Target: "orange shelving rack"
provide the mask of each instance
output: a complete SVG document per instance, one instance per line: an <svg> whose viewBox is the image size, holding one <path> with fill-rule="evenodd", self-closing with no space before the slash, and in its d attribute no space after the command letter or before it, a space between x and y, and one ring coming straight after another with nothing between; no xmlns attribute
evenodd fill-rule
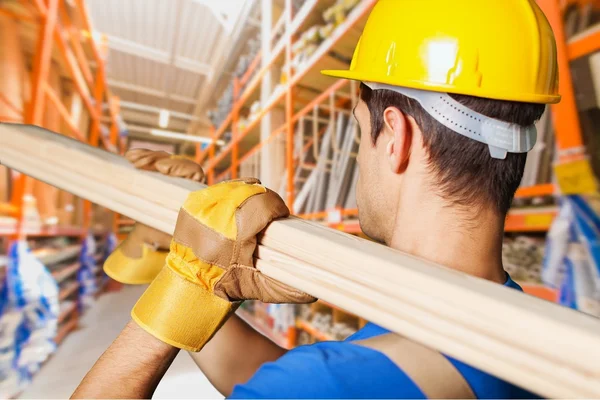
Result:
<svg viewBox="0 0 600 400"><path fill-rule="evenodd" d="M105 65L107 49L103 39L98 40L94 38L88 12L84 0L69 2L62 0L21 0L23 1L0 4L0 14L13 18L35 32L33 56L31 60L30 87L29 101L20 105L12 104L3 97L4 101L21 114L21 118L17 120L3 119L0 115L0 122L20 122L44 127L43 115L47 102L53 105L68 128L71 137L95 146L103 145L106 149L114 151L119 147L118 139L119 129L117 122L119 107L118 98L112 96L107 85ZM1 206L11 212L17 220L16 228L0 233L14 240L23 240L29 237L41 237L66 236L83 238L91 228L92 209L91 203L84 201L84 221L82 227L44 227L40 230L30 230L23 221L24 198L32 193L33 180L25 175L13 171L11 202ZM60 93L56 93L49 83L50 68L59 66L62 71L66 71L90 116L91 123L89 132L82 132L61 99ZM78 307L74 306L60 314L63 319L69 318L59 329L55 342L60 343L68 333L76 327L79 315ZM105 101L109 106L106 118L110 123L108 138L101 134L101 126L105 118L103 108ZM61 298L73 293L78 289L72 285L61 290ZM65 268L65 272L73 272L68 268L79 268L79 262L72 266ZM86 168L74 164L73 168Z"/></svg>
<svg viewBox="0 0 600 400"><path fill-rule="evenodd" d="M76 0L74 8L75 14L73 19L77 19L79 24L74 23L67 9L68 5L63 0L37 0L29 2L23 1L23 11L19 12L9 9L0 9L2 13L34 25L38 28L31 73L31 92L30 101L22 106L24 123L43 126L43 111L47 100L55 106L73 138L98 146L101 142L108 150L118 147L118 131L117 116L119 112L119 99L111 95L106 84L105 62L106 54L106 47L104 43L98 44L93 37L88 13L84 0ZM67 71L91 118L91 128L89 133L80 131L60 97L51 87L48 82L50 67L56 50L60 54L61 60ZM13 237L22 238L28 234L22 225L22 203L24 196L31 193L31 179L21 174L15 174L11 204L18 216L19 226ZM103 112L102 107L105 100L109 103L108 116L110 120L110 135L107 139L100 134ZM90 228L91 204L85 203L84 228ZM96 70L94 75L86 53L91 53Z"/></svg>
<svg viewBox="0 0 600 400"><path fill-rule="evenodd" d="M358 30L376 1L372 0L361 0L348 16L317 49L306 64L299 71L286 71L290 77L280 91L275 91L254 119L241 129L238 128L240 110L256 97L261 81L267 72L277 64L289 65L290 52L301 29L306 27L312 16L323 2L315 1L306 1L294 16L288 1L277 26L283 26L284 33L268 55L259 53L241 78L234 80L234 99L232 110L220 126L212 129L212 143L202 152L198 152L197 161L204 163L210 183L237 176L239 165L263 150L265 146L281 135L286 134L286 203L292 207L295 195L293 178L294 166L298 161L294 156L294 125L304 116L310 113L314 107L326 102L331 95L348 95L349 91L344 81L338 81L310 99L302 99L298 92L307 76L314 80L318 72L317 68L328 62L328 53L337 46L354 46L346 36ZM563 184L565 178L579 179L579 191L591 190L593 179L586 156L569 66L570 61L600 49L600 28L593 29L568 41L565 35L563 19L567 7L599 7L598 0L537 0L553 27L556 36L560 71L560 91L563 97L561 103L551 106L558 154L557 174L559 185L545 184L519 188L515 198L527 198L551 196L570 192ZM511 212L507 220L507 231L524 232L546 232L556 214L556 209ZM241 146L245 139L254 134L264 117L276 107L282 107L285 111L285 123L273 129L270 135L252 146ZM338 219L335 210L325 210L315 215L304 215L305 218L323 220L331 225L354 234L360 230L354 217ZM232 140L218 152L216 143L230 128L232 132Z"/></svg>
<svg viewBox="0 0 600 400"><path fill-rule="evenodd" d="M352 31L355 35L357 26L364 21L377 0L361 0L343 23L339 25L311 56L309 60L297 71L291 71L292 47L294 43L294 38L310 21L311 13L315 12L323 2L312 0L304 2L296 15L292 15L292 8L290 2L286 2L286 7L277 26L284 26L284 34L274 46L268 59L260 70L256 72L264 53L259 53L242 78L234 80L234 102L231 111L224 121L214 132L212 143L196 158L200 163L206 160L205 169L209 176L209 183L229 177L237 177L239 165L281 134L286 134L286 165L288 166L286 176L286 202L290 207L293 203L295 195L293 178L294 150L293 136L295 123L303 116L307 115L315 105L325 102L331 94L337 92L344 84L340 82L334 84L296 113L297 107L302 105L302 101L297 94L299 86L318 76L317 66L321 67L325 60L336 63L328 54L334 47L347 39L347 34ZM281 90L275 91L256 117L243 129L238 129L239 119L239 111L255 96L263 77L276 63L282 63L288 66L285 72L288 78ZM243 154L240 145L245 138L255 132L262 119L277 106L283 106L285 111L285 123L273 130L269 138L252 147ZM214 155L215 144L231 126L232 140L218 154ZM220 174L212 178L214 172L229 156L229 167L222 169ZM347 42L346 47L355 45ZM239 89L248 83L244 90ZM337 65L344 64L337 60Z"/></svg>

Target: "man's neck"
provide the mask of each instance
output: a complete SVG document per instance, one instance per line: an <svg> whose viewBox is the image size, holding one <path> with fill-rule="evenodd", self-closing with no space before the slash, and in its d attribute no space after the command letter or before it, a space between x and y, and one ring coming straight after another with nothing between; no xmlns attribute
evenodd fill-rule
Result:
<svg viewBox="0 0 600 400"><path fill-rule="evenodd" d="M465 210L459 210L449 207L440 200L436 199L418 204L413 204L409 207L403 207L396 219L394 231L388 244L391 247L430 261L482 278L505 284L506 276L502 264L502 244L504 225L503 219L493 212L485 210L475 214L469 215Z"/></svg>

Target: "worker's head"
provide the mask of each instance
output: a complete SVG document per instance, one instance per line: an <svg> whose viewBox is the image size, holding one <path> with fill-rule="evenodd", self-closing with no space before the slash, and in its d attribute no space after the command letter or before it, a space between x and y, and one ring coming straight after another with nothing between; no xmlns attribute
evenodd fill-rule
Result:
<svg viewBox="0 0 600 400"><path fill-rule="evenodd" d="M361 226L364 232L375 239L385 240L393 227L396 211L411 212L411 210L398 210L403 197L430 195L446 203L449 209L457 213L461 208L473 214L483 209L491 210L502 217L506 214L523 175L527 153L507 153L505 159L492 158L488 145L461 135L438 122L415 100L390 90L373 90L363 84L361 88L360 100L354 111L361 133L361 143L358 157L359 173L357 196ZM486 116L525 127L530 125L540 118L546 106L537 104L485 99L462 95L452 95L453 99L473 110Z"/></svg>
<svg viewBox="0 0 600 400"><path fill-rule="evenodd" d="M492 210L500 219L506 214L522 176L527 152L535 145L536 133L533 123L543 114L545 104L559 102L556 44L550 25L534 0L473 1L468 0L379 0L370 15L354 54L349 71L323 71L328 75L362 82L360 100L355 111L362 133L359 155L359 183L357 196L362 230L374 238L387 241L400 203L410 198L421 203L435 199L453 212L459 212L458 207L470 211Z"/></svg>

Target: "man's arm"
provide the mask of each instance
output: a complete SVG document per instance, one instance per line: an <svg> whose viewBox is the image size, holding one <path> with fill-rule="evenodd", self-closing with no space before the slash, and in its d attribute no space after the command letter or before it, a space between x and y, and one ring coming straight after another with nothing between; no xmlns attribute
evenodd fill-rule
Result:
<svg viewBox="0 0 600 400"><path fill-rule="evenodd" d="M179 350L155 338L131 321L90 370L73 394L71 398L150 398L177 354ZM234 386L248 381L263 363L277 360L287 351L260 334L234 314L203 349L198 353L189 352L192 358L219 392L226 396L231 395Z"/></svg>
<svg viewBox="0 0 600 400"><path fill-rule="evenodd" d="M252 240L274 219L288 217L289 211L280 197L252 179L225 182L190 194L181 208L165 264L132 309L132 318L138 325L131 323L96 364L73 395L77 397L150 397L178 351L167 344L196 353L209 345L200 361L210 378L222 392L230 393L234 385L246 381L262 363L279 358L283 351L235 318L225 324L234 313L239 300L252 299L273 303L309 303L315 301L314 297L264 276L252 263L257 241ZM219 328L224 328L224 333L217 335ZM211 369L210 363L216 363L218 367ZM240 366L240 357L247 359Z"/></svg>
<svg viewBox="0 0 600 400"><path fill-rule="evenodd" d="M180 350L157 339L142 329L135 322L130 321L118 337L99 359L85 377L73 394L71 398L139 398L144 399L151 398L157 386Z"/></svg>
<svg viewBox="0 0 600 400"><path fill-rule="evenodd" d="M283 356L287 351L259 333L237 316L233 314L226 323L199 353L190 353L191 357L218 391L225 396L230 396L235 385L246 383L255 373L262 364L276 360Z"/></svg>

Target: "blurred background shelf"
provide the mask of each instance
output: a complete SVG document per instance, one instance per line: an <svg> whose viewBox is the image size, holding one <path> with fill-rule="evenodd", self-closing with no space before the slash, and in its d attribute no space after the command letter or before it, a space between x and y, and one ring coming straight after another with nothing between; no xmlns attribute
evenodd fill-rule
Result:
<svg viewBox="0 0 600 400"><path fill-rule="evenodd" d="M558 302L558 290L546 287L540 284L536 285L537 284L522 283L521 285L525 293L529 294L536 297L552 302Z"/></svg>
<svg viewBox="0 0 600 400"><path fill-rule="evenodd" d="M262 319L257 317L251 313L243 309L238 309L235 314L240 317L245 322L263 335L267 337L280 346L284 348L289 349L293 346L289 343L288 339L284 337L273 332L273 329L266 324Z"/></svg>
<svg viewBox="0 0 600 400"><path fill-rule="evenodd" d="M534 208L516 209L511 210L505 222L505 232L547 232L550 228L558 212L558 207L548 207Z"/></svg>
<svg viewBox="0 0 600 400"><path fill-rule="evenodd" d="M70 296L77 292L78 288L79 290L80 284L77 282L73 281L66 285L62 288L59 294L59 300L62 301L66 299Z"/></svg>
<svg viewBox="0 0 600 400"><path fill-rule="evenodd" d="M181 1L147 0L137 6L116 0L1 0L0 13L0 122L21 122L38 125L117 154L138 147L164 151L201 162L210 184L243 176L255 176L283 197L293 214L366 239L360 228L355 194L358 176L356 159L360 134L350 113L358 100L358 84L321 76L321 69L348 69L356 43L375 0L273 0ZM562 102L549 108L538 124L538 142L528 157L523 178L505 222L503 261L506 269L530 295L560 303L562 289L543 285L542 273L549 246L548 235L567 196L582 193L582 184L569 186L568 179L590 183L590 175L580 170L570 177L560 167L583 161L595 182L600 171L600 4L594 0L536 0L557 32ZM77 327L82 312L95 304L94 299L108 291L119 290L121 286L106 276L101 268L110 246L126 238L136 222L0 166L0 278L6 283L9 248L24 240L59 285L60 322L55 340L60 345ZM368 322L322 301L308 306L243 305L237 312L244 320L285 349L322 340L343 340ZM81 256L89 241L95 252L89 258Z"/></svg>
<svg viewBox="0 0 600 400"><path fill-rule="evenodd" d="M61 304L61 308L60 313L58 317L58 322L59 324L64 321L73 313L77 310L77 304L74 302L66 302Z"/></svg>
<svg viewBox="0 0 600 400"><path fill-rule="evenodd" d="M330 341L335 340L333 337L325 333L321 332L317 329L307 322L303 320L299 320L295 323L299 330L300 329L305 331L315 338L320 341Z"/></svg>
<svg viewBox="0 0 600 400"><path fill-rule="evenodd" d="M62 249L41 249L34 252L34 255L45 265L55 264L71 258L77 257L81 252L82 246L78 244L66 247Z"/></svg>
<svg viewBox="0 0 600 400"><path fill-rule="evenodd" d="M60 345L66 337L66 336L77 328L78 323L78 319L76 318L72 318L67 322L60 327L56 336L54 340L57 345Z"/></svg>
<svg viewBox="0 0 600 400"><path fill-rule="evenodd" d="M80 262L76 262L74 263L66 266L53 272L52 274L55 279L59 284L77 272L81 266Z"/></svg>

